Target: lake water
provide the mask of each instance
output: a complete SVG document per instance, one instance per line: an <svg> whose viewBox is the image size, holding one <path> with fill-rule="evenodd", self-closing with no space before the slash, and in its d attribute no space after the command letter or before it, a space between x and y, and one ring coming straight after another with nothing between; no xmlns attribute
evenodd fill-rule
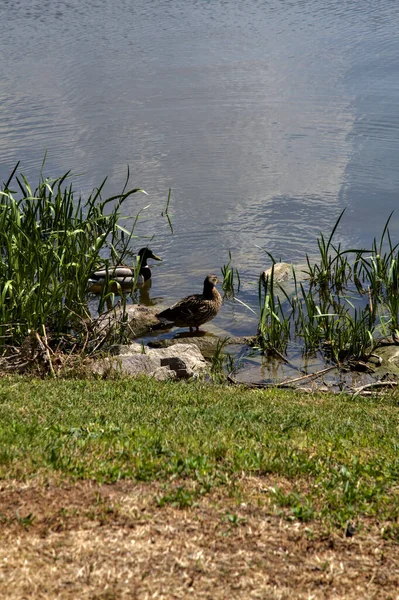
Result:
<svg viewBox="0 0 399 600"><path fill-rule="evenodd" d="M260 247L282 260L303 264L305 253L314 253L319 230L328 233L343 208L347 209L336 239L348 247L369 246L374 236L379 235L390 212L397 208L399 189L399 6L395 0L243 0L236 2L197 0L86 0L1 0L2 35L0 39L0 180L5 180L18 159L23 173L36 181L45 150L47 154L45 175L55 176L70 170L80 175L75 186L86 193L108 176L107 190L111 195L121 190L129 164L132 187L142 186L150 196L134 196L126 211L132 216L149 202L138 230L141 235L155 236L150 247L165 260L154 271L152 294L168 303L190 293L201 291L203 278L209 272L219 273L230 251L242 277L241 300L256 308L258 273L270 264ZM234 333L252 333L257 320L242 305L227 303L209 328ZM172 188L171 214L174 234L160 214L165 207L168 188ZM391 221L392 238L399 241L399 210Z"/></svg>

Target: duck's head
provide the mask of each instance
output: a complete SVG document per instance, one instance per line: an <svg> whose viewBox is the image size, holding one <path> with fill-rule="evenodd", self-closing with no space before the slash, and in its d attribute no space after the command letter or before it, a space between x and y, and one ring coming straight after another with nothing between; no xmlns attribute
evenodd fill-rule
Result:
<svg viewBox="0 0 399 600"><path fill-rule="evenodd" d="M217 276L213 274L208 274L204 281L204 290L212 290L214 286L216 286L217 283L221 283L220 282Z"/></svg>
<svg viewBox="0 0 399 600"><path fill-rule="evenodd" d="M139 250L138 255L140 258L140 262L142 266L146 266L147 265L147 261L148 259L152 259L158 261L162 261L162 259L153 253L148 247L144 247Z"/></svg>

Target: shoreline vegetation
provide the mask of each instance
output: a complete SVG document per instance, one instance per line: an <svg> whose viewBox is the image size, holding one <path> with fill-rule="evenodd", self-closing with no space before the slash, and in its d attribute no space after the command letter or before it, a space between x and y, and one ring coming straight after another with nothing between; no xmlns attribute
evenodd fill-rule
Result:
<svg viewBox="0 0 399 600"><path fill-rule="evenodd" d="M88 307L89 292L87 283L91 274L99 268L112 271L112 265L129 263L138 279L140 263L134 248L140 243L134 232L140 213L134 218L129 230L124 226L123 205L132 194L145 193L141 188L129 188L129 171L122 192L104 199L102 195L105 180L85 200L74 191L70 172L56 179L44 178L41 171L38 186L34 190L16 166L0 192L0 345L3 356L10 357L23 350L28 350L25 362L28 366L43 357L41 368L56 376L55 363L62 364L64 356L90 356L97 347L95 320ZM231 252L227 264L222 266L222 287L225 294L259 316L258 332L247 332L258 337L255 346L264 354L285 359L293 346L305 356L320 356L327 364L356 368L356 363L362 365L373 355L381 340L390 336L394 344L399 337L399 244L393 243L389 230L389 216L379 240L375 238L370 249L345 249L332 241L345 211L342 211L328 237L321 233L317 240L319 259L306 257L306 265L299 273L293 265L289 275L294 287L291 293L275 274L279 265L267 251L261 251L260 270L265 256L273 263L267 275L259 276L258 312L238 299L241 283L238 269L233 267ZM115 295L106 284L98 299L98 312L115 305ZM126 335L123 325L127 296L121 292L120 342ZM173 233L169 210L171 193L169 189L165 215ZM128 294L134 304L136 284ZM54 361L49 360L49 354L56 355ZM101 344L101 351L108 349Z"/></svg>
<svg viewBox="0 0 399 600"><path fill-rule="evenodd" d="M129 171L121 193L105 199L101 196L105 180L85 200L74 192L70 172L57 179L45 178L40 174L38 187L34 190L16 166L0 192L0 316L0 343L5 356L29 343L43 346L47 352L91 354L94 320L88 309L89 292L87 283L91 274L101 267L106 270L117 264L131 263L137 280L140 262L132 249L138 239L134 232L139 213L128 230L124 227L123 204L130 195L145 191L139 188L128 189ZM319 260L312 260L306 255L307 265L299 278L293 266L290 275L294 283L294 292L289 295L274 273L278 265L270 253L264 252L273 263L268 275L259 277L259 303L257 345L264 354L286 356L292 343L301 348L304 355L320 354L326 362L340 365L352 361L366 361L374 352L381 338L391 335L399 337L398 245L392 242L389 230L389 216L379 241L375 239L370 249L343 249L332 241L343 215L343 210L328 237L323 234L318 238ZM229 252L229 262L221 268L224 294L234 298L240 287L239 270L232 266L232 256ZM115 297L105 285L98 302L99 312L115 303ZM171 194L169 189L165 213L172 231L169 209ZM121 293L122 307L126 306L126 295ZM129 294L134 300L135 284Z"/></svg>
<svg viewBox="0 0 399 600"><path fill-rule="evenodd" d="M84 340L82 323L87 323L90 318L87 302L89 276L101 265L108 270L112 264L130 261L138 274L139 266L137 258L132 251L132 241L138 238L133 234L139 213L128 231L123 225L122 207L127 198L144 190L137 188L128 189L129 171L121 193L104 199L102 193L106 179L85 200L74 191L69 171L57 179L40 177L38 186L34 191L24 176L17 174L18 163L0 192L0 260L1 290L0 299L1 333L0 339L3 349L23 344L26 337L34 332L41 336L48 337L47 341L61 348L75 346L77 350L84 345ZM109 299L113 300L114 296L105 289L99 300L99 309ZM72 340L71 331L76 336Z"/></svg>

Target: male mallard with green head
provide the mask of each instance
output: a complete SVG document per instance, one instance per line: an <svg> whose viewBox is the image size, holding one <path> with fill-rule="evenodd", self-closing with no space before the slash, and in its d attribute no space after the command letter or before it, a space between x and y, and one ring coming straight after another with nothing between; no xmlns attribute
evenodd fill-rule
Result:
<svg viewBox="0 0 399 600"><path fill-rule="evenodd" d="M111 266L106 269L101 269L93 273L88 280L89 291L93 293L101 293L108 276L108 281L112 280L111 291L117 293L120 285L121 290L127 291L133 287L135 274L134 268L122 265ZM161 261L162 259L156 255L148 248L141 248L138 253L140 268L139 275L136 284L138 286L142 286L151 279L151 270L146 260L151 259Z"/></svg>
<svg viewBox="0 0 399 600"><path fill-rule="evenodd" d="M192 332L194 327L198 332L200 326L214 318L217 314L222 304L222 298L215 286L219 281L215 275L211 274L205 278L204 282L203 293L191 295L184 298L169 308L155 315L159 318L172 323L178 327L189 327Z"/></svg>

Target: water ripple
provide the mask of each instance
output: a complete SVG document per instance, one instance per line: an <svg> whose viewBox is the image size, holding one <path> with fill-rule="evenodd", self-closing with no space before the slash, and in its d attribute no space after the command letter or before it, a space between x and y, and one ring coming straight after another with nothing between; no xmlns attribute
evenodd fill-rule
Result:
<svg viewBox="0 0 399 600"><path fill-rule="evenodd" d="M238 3L168 0L62 1L2 0L0 14L8 32L0 38L0 179L4 181L18 159L26 175L36 178L46 149L48 174L54 175L69 170L86 175L76 183L85 192L108 176L107 189L111 194L123 186L127 164L131 166L132 184L147 189L152 206L138 228L143 235L156 235L157 251L165 257L155 291L172 299L171 281L178 281L180 292L191 292L208 270L214 271L227 261L229 248L244 277L244 297L255 303L257 274L265 266L266 256L258 246L287 261L302 262L306 253L314 253L318 231L328 231L344 206L348 209L337 236L345 245L368 245L392 209L396 208L399 185L399 40L397 36L399 5L391 1L343 2L339 0L244 0ZM175 234L171 238L166 221L159 220L169 186L173 188L171 211ZM126 207L132 217L143 204L135 196ZM399 234L399 221L392 219L393 235Z"/></svg>

